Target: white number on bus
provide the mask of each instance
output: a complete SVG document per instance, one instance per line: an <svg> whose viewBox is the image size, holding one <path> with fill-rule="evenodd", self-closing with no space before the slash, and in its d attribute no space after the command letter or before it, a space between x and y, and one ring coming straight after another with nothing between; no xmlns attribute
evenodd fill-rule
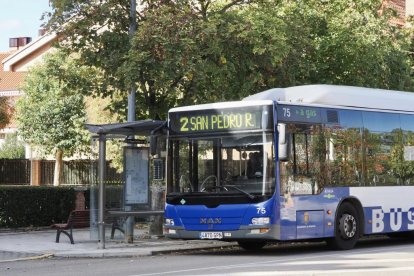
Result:
<svg viewBox="0 0 414 276"><path fill-rule="evenodd" d="M285 117L290 117L291 116L290 109L291 108L283 108L284 116Z"/></svg>

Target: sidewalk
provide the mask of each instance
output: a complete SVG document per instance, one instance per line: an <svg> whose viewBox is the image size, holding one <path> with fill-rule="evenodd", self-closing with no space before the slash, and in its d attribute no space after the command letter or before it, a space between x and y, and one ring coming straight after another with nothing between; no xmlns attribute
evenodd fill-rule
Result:
<svg viewBox="0 0 414 276"><path fill-rule="evenodd" d="M165 238L149 237L147 229L134 229L134 244L125 243L121 234L116 235L113 240L109 239L108 234L105 244L105 249L98 249L98 242L90 240L90 233L89 229L75 229L73 233L75 244L71 244L68 238L62 234L60 238L60 243L55 243L56 234L56 230L27 231L23 232L14 232L10 231L0 232L0 263L10 261L33 259L51 257L70 257L79 258L88 257L92 258L107 257L129 257L146 256L185 250L215 248L226 247L236 245L236 243L231 243L218 241L200 240L191 241L175 240Z"/></svg>

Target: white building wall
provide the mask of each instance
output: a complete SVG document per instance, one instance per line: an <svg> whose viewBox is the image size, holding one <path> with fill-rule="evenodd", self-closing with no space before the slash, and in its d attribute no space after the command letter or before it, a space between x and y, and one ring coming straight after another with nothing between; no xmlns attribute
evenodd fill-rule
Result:
<svg viewBox="0 0 414 276"><path fill-rule="evenodd" d="M406 0L406 16L414 16L414 0Z"/></svg>

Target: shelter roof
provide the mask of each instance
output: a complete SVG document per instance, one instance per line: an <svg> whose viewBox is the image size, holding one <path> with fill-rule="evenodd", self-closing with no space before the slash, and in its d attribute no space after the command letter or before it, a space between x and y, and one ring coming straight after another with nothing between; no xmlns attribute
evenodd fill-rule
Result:
<svg viewBox="0 0 414 276"><path fill-rule="evenodd" d="M105 124L98 125L90 124L86 124L87 129L92 133L98 134L111 135L118 135L133 136L131 135L148 136L152 134L152 133L162 129L166 125L166 121L158 120L142 120L138 121L121 123Z"/></svg>

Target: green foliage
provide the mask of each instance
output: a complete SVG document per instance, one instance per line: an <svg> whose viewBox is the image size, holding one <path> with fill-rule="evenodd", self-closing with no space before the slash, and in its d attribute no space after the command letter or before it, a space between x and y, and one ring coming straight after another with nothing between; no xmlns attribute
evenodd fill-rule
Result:
<svg viewBox="0 0 414 276"><path fill-rule="evenodd" d="M146 1L142 3L143 11L137 12L138 28L132 41L129 37L129 1L120 2L113 0L101 2L52 0L54 11L48 23L51 29L60 31L66 38L64 46L72 51L80 51L84 63L101 69L105 77L98 95L115 95L113 110L125 114L127 92L132 85L137 86L137 118L165 118L166 112L172 106L237 99L270 88L316 83L352 85L412 91L410 48L412 29L395 27L389 24L391 12L378 13L383 1L377 0L292 1L288 0L240 1Z"/></svg>
<svg viewBox="0 0 414 276"><path fill-rule="evenodd" d="M14 228L19 227L25 227L48 226L54 223L65 222L70 212L75 206L75 192L73 188L40 187L24 186L0 186L0 227Z"/></svg>
<svg viewBox="0 0 414 276"><path fill-rule="evenodd" d="M24 143L17 138L17 134L7 134L4 142L1 146L0 149L0 159L21 159L25 158L25 150Z"/></svg>
<svg viewBox="0 0 414 276"><path fill-rule="evenodd" d="M329 4L322 2L313 6L322 11L321 16L325 22L326 29L315 37L317 53L313 58L317 71L312 72L312 82L339 84L411 91L413 86L410 75L412 62L407 52L410 46L411 28L398 28L389 24L390 15L386 13L381 16L378 15L378 10L381 5L381 1L367 1L363 0L347 2L336 0Z"/></svg>
<svg viewBox="0 0 414 276"><path fill-rule="evenodd" d="M270 8L272 14L264 14L261 8L254 6L244 9L232 9L225 12L216 12L221 9L218 5L214 5L202 14L189 4L165 5L149 11L137 32L124 67L124 75L128 77L127 81L138 84L140 100L146 103L146 108L151 107L154 113L159 116L163 116L169 107L177 105L184 105L227 100L237 100L255 91L259 91L273 86L277 79L276 69L282 59L289 54L290 49L286 37L286 31L289 26ZM152 110L147 110L150 115Z"/></svg>
<svg viewBox="0 0 414 276"><path fill-rule="evenodd" d="M74 153L83 149L83 146L88 143L88 135L83 125L85 121L84 93L92 86L93 76L93 71L84 67L78 66L75 61L61 52L57 52L46 57L43 64L37 66L30 70L25 81L23 89L26 94L17 102L17 112L16 117L19 129L19 133L26 142L32 145L36 145L47 153L54 153L59 150L70 156Z"/></svg>
<svg viewBox="0 0 414 276"><path fill-rule="evenodd" d="M0 97L0 128L4 128L10 121L10 120L13 110L10 105L9 100L9 98L5 97Z"/></svg>
<svg viewBox="0 0 414 276"><path fill-rule="evenodd" d="M125 60L125 55L130 48L128 32L129 24L129 1L110 0L106 1L69 0L52 0L50 3L53 9L52 13L43 15L49 19L46 26L52 31L60 34L62 47L70 52L75 52L81 54L80 62L86 65L99 68L104 76L100 81L99 86L93 89L89 89L88 93L95 95L114 98L114 105L112 110L116 113L126 115L126 106L117 103L127 97L128 88L124 85L124 77L117 72L118 68L122 65ZM122 97L119 99L117 95L122 90Z"/></svg>

